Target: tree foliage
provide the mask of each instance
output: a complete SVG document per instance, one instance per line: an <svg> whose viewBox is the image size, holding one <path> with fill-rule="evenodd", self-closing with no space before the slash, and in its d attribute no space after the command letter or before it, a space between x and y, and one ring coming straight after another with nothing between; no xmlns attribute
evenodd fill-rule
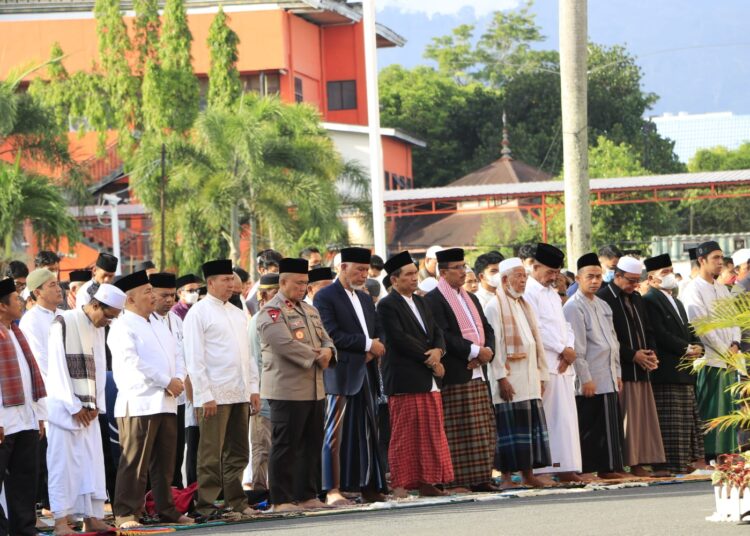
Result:
<svg viewBox="0 0 750 536"><path fill-rule="evenodd" d="M229 20L221 6L210 27L207 42L210 54L210 62L208 96L207 101L209 106L227 108L231 107L237 100L241 94L242 90L239 74L237 67L239 36L229 26Z"/></svg>

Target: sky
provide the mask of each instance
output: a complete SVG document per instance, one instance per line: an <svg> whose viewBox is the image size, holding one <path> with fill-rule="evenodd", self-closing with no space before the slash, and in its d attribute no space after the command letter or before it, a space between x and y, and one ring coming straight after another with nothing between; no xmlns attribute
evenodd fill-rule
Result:
<svg viewBox="0 0 750 536"><path fill-rule="evenodd" d="M609 45L622 44L635 56L644 73L643 81L644 89L661 97L648 115L683 112L694 113L729 111L739 114L750 114L750 25L750 0L589 0L589 37L595 42ZM518 6L519 0L376 0L378 20L407 39L406 47L379 51L379 67L399 63L407 67L429 63L421 57L425 47L433 37L449 34L452 28L465 23L476 24L478 36L488 24L494 9L511 9ZM548 49L558 49L558 0L537 0L532 9L547 40L542 46Z"/></svg>

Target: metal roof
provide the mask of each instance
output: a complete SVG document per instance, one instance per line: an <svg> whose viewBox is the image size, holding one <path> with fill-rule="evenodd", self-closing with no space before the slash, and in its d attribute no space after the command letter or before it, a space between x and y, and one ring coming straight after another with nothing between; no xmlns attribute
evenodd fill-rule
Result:
<svg viewBox="0 0 750 536"><path fill-rule="evenodd" d="M545 194L560 194L564 192L564 184L562 180L519 183L472 185L468 186L450 186L404 190L389 190L384 193L384 202L425 201L436 199L465 199L493 197L528 197ZM663 189L691 187L698 188L713 185L750 183L750 169L744 170L686 173L602 179L591 179L590 188L592 193L636 190Z"/></svg>

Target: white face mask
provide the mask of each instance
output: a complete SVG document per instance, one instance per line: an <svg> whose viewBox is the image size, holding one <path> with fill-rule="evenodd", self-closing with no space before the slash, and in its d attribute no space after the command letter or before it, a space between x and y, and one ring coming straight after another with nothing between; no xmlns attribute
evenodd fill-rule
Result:
<svg viewBox="0 0 750 536"><path fill-rule="evenodd" d="M493 274L488 278L488 282L492 287L499 288L501 287L501 275L498 271L498 273Z"/></svg>
<svg viewBox="0 0 750 536"><path fill-rule="evenodd" d="M661 281L660 288L666 290L670 290L674 289L677 285L677 281L675 276L673 272L661 277Z"/></svg>
<svg viewBox="0 0 750 536"><path fill-rule="evenodd" d="M604 271L603 279L604 283L608 283L614 280L615 272L616 271L612 269L608 269Z"/></svg>
<svg viewBox="0 0 750 536"><path fill-rule="evenodd" d="M196 292L190 293L192 292L186 292L183 296L185 302L190 305L197 303L199 296L200 295Z"/></svg>
<svg viewBox="0 0 750 536"><path fill-rule="evenodd" d="M523 293L516 292L511 286L508 286L507 289L508 294L515 299L517 299L524 295L523 294Z"/></svg>

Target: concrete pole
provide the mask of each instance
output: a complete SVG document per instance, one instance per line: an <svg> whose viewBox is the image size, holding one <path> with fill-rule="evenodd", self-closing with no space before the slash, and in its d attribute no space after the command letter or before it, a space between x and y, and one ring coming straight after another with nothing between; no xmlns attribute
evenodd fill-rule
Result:
<svg viewBox="0 0 750 536"><path fill-rule="evenodd" d="M382 147L380 132L379 97L378 84L377 57L375 15L375 0L364 0L362 5L367 99L368 103L368 117L371 194L373 226L374 253L386 259L385 219L384 202L384 177Z"/></svg>
<svg viewBox="0 0 750 536"><path fill-rule="evenodd" d="M121 257L120 236L119 231L119 215L117 202L110 201L111 223L111 228L113 248L113 254L118 260L118 262L115 274L120 276L122 273L123 260Z"/></svg>
<svg viewBox="0 0 750 536"><path fill-rule="evenodd" d="M565 211L567 258L568 266L575 267L578 258L591 250L591 216L587 153L588 149L587 128L587 0L559 0L560 63L564 175Z"/></svg>

